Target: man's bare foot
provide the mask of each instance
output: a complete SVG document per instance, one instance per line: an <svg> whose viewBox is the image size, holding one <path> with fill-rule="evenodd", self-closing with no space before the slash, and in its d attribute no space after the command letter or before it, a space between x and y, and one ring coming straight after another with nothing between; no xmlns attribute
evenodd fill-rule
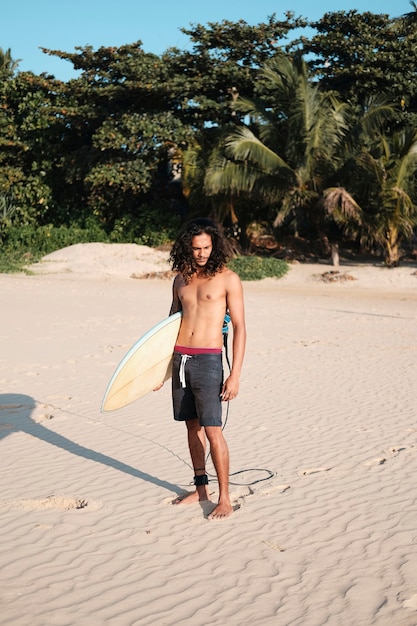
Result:
<svg viewBox="0 0 417 626"><path fill-rule="evenodd" d="M225 503L220 503L219 503L208 516L208 520L217 519L223 519L229 517L233 513L234 509L230 503L231 502Z"/></svg>
<svg viewBox="0 0 417 626"><path fill-rule="evenodd" d="M199 493L196 489L196 491L179 496L173 500L172 504L176 505L181 504L191 504L196 503L202 501L208 501L209 497L207 493L203 491L203 492Z"/></svg>

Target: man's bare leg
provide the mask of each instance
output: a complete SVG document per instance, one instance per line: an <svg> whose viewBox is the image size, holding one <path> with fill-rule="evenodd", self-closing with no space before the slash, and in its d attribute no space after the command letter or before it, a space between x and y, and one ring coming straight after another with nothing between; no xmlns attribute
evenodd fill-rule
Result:
<svg viewBox="0 0 417 626"><path fill-rule="evenodd" d="M186 420L186 422L188 437L188 443L195 476L201 476L205 475L205 467L206 441L204 428L200 426L198 419ZM202 486L197 486L195 491L181 498L181 496L174 501L175 504L191 504L196 502L209 500L209 497L207 485L200 485Z"/></svg>
<svg viewBox="0 0 417 626"><path fill-rule="evenodd" d="M217 505L207 518L212 519L219 519L229 517L233 511L233 508L230 501L229 490L229 453L227 444L222 431L221 427L210 426L205 428L205 432L209 441L212 460L217 474L219 489L219 500Z"/></svg>

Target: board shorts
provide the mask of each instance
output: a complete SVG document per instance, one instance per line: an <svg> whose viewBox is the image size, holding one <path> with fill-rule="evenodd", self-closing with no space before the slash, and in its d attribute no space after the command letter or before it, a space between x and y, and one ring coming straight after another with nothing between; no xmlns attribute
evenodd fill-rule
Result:
<svg viewBox="0 0 417 626"><path fill-rule="evenodd" d="M222 402L220 396L223 384L223 366L221 350L211 352L207 351L195 354L187 354L182 347L176 347L173 357L172 380L172 394L174 419L178 421L187 421L197 418L201 426L222 426Z"/></svg>

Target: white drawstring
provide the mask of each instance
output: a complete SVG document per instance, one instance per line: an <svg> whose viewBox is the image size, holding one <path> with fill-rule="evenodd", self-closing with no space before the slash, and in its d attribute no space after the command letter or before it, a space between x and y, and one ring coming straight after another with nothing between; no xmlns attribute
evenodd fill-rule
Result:
<svg viewBox="0 0 417 626"><path fill-rule="evenodd" d="M185 369L185 365L188 359L192 358L191 356L186 354L182 354L181 357L181 361L179 371L179 377L181 385L182 388L186 388Z"/></svg>

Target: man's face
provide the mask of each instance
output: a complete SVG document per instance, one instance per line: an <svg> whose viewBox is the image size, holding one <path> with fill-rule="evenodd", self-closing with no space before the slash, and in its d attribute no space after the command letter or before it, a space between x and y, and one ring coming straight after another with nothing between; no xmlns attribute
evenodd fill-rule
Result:
<svg viewBox="0 0 417 626"><path fill-rule="evenodd" d="M191 243L192 247L192 251L194 263L199 267L204 267L206 264L211 254L212 250L212 240L210 235L203 233L203 234L194 236Z"/></svg>

